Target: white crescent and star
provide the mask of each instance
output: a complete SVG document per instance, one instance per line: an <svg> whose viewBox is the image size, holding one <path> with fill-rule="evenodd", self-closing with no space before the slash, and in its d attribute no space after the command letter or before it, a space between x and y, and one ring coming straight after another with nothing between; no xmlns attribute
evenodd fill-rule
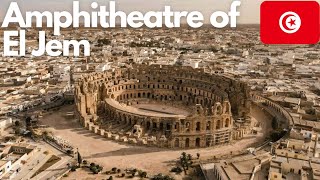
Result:
<svg viewBox="0 0 320 180"><path fill-rule="evenodd" d="M299 16L299 15L294 12L289 12L291 11L283 13L279 20L279 25L282 31L284 31L286 33L291 34L297 32L300 28L301 24L301 20ZM289 22L286 21L290 20L289 21ZM287 25L290 24L289 26Z"/></svg>

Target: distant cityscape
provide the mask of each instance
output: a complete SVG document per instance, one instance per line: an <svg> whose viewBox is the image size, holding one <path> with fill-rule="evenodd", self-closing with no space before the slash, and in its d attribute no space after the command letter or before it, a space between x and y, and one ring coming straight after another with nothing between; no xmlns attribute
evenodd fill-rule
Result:
<svg viewBox="0 0 320 180"><path fill-rule="evenodd" d="M3 57L3 39L0 39L0 155L0 179L123 179L127 178L140 179L206 179L210 180L235 179L320 179L319 139L320 127L320 44L310 45L263 45L259 38L259 27L255 25L241 25L236 29L214 29L207 26L197 29L192 29L187 27L167 29L126 28L100 29L63 29L60 36L53 36L52 30L46 29L47 40L78 40L87 39L91 44L91 56L73 57L53 57L47 56L33 57L30 52L38 46L38 29L28 29L26 34L27 52L25 57ZM70 47L71 55L74 48Z"/></svg>

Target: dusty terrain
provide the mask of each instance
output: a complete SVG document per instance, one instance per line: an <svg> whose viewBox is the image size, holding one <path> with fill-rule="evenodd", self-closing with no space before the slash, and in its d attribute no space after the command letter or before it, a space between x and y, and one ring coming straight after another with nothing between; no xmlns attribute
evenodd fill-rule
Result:
<svg viewBox="0 0 320 180"><path fill-rule="evenodd" d="M120 144L95 134L81 127L76 119L65 119L64 116L67 112L73 111L73 106L67 106L58 111L46 115L42 118L41 123L53 127L53 132L58 136L70 142L73 146L78 148L83 158L83 159L100 164L104 166L104 171L109 170L113 167L124 169L129 168L135 168L144 170L148 172L148 174L156 174L160 172L168 174L169 170L174 166L176 160L183 151L196 157L196 153L201 153L201 159L216 156L228 154L232 151L234 152L253 146L264 141L265 137L271 129L271 121L263 112L256 108L252 108L252 116L261 123L262 129L256 136L249 136L237 142L226 145L201 149L175 150L165 149L137 146L133 146L126 144ZM82 176L84 180L89 177L94 178L99 176L88 175L88 172L82 171L78 171L74 173L71 173L67 179L81 179ZM106 178L107 174L102 177Z"/></svg>

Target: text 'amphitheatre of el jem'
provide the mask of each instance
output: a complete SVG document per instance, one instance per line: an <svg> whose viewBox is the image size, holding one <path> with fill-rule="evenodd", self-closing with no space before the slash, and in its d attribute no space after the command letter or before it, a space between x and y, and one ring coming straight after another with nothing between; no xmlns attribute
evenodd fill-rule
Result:
<svg viewBox="0 0 320 180"><path fill-rule="evenodd" d="M250 112L250 96L249 89L245 83L233 79L219 74L207 73L202 69L194 69L190 67L181 67L158 65L138 65L130 68L121 68L111 71L86 75L77 83L76 90L76 101L77 109L81 124L94 132L115 140L128 143L152 146L175 148L184 148L207 147L230 142L233 139L240 139L243 135L249 131L250 119L248 116ZM246 119L241 126L234 120L237 118Z"/></svg>

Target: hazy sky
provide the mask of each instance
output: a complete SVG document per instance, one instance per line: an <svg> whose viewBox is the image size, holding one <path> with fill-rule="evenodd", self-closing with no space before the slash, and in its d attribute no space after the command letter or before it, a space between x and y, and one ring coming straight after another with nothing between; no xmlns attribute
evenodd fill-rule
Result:
<svg viewBox="0 0 320 180"><path fill-rule="evenodd" d="M229 11L230 5L233 0L115 0L117 4L116 9L124 11L127 13L136 10L143 12L150 11L163 10L165 5L170 5L173 11L180 11L184 10L189 11L200 11L205 17L205 22L209 22L209 18L212 12L219 10L225 11L225 12ZM72 0L15 0L19 5L22 11L30 11L34 10L41 11L49 10L50 11L54 11L71 10L72 6ZM238 23L259 23L259 11L262 0L241 0L241 5L239 9L241 14L238 20ZM2 22L10 2L13 2L13 0L0 0L0 22ZM81 5L81 10L85 10L89 11L91 9L90 4L94 0L79 0ZM109 0L95 0L101 5L108 5Z"/></svg>

